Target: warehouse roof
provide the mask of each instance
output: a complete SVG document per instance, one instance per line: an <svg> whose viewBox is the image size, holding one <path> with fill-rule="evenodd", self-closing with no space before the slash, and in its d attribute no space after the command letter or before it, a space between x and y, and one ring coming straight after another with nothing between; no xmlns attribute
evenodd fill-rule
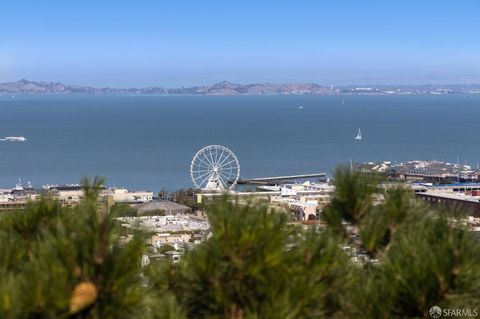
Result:
<svg viewBox="0 0 480 319"><path fill-rule="evenodd" d="M176 214L187 213L191 212L191 208L171 201L165 200L155 200L157 201L148 202L137 206L139 214L151 211L157 210L161 210L168 214Z"/></svg>

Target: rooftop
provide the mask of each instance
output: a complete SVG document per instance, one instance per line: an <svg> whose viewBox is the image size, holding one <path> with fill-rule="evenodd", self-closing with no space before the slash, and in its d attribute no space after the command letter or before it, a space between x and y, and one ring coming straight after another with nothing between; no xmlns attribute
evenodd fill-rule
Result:
<svg viewBox="0 0 480 319"><path fill-rule="evenodd" d="M158 200L149 202L136 206L139 214L151 211L160 210L164 211L168 214L176 214L187 213L191 211L191 208L171 201L165 200Z"/></svg>
<svg viewBox="0 0 480 319"><path fill-rule="evenodd" d="M463 193L454 192L450 192L434 190L429 190L426 192L422 194L437 197L451 199L463 201L474 202L478 203L480 202L480 198L477 196L468 195Z"/></svg>

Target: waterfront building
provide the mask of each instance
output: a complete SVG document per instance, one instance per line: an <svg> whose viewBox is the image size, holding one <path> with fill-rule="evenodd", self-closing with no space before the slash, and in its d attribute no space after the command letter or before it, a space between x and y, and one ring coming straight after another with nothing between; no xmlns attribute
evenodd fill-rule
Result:
<svg viewBox="0 0 480 319"><path fill-rule="evenodd" d="M458 213L463 213L476 218L480 218L480 191L469 191L463 192L444 189L428 189L427 191L416 193L417 198L435 206L439 206L448 211L452 211Z"/></svg>
<svg viewBox="0 0 480 319"><path fill-rule="evenodd" d="M148 202L153 200L153 192L147 191L130 191L124 188L108 188L103 191L103 194L112 196L115 203L134 203L132 204Z"/></svg>
<svg viewBox="0 0 480 319"><path fill-rule="evenodd" d="M46 185L40 189L36 189L30 186L24 187L19 182L13 189L0 190L0 210L17 209L23 209L28 202L38 200L43 196L52 198L60 202L63 206L70 207L78 205L84 196L82 186L77 184L73 185ZM100 192L99 199L99 205L106 205L110 206L116 203L139 204L145 203L153 200L153 192L147 191L132 191L122 188L107 188L103 187Z"/></svg>
<svg viewBox="0 0 480 319"><path fill-rule="evenodd" d="M447 162L435 161L412 160L403 163L393 164L390 162L382 162L378 163L374 162L369 162L357 165L356 166L357 171L365 173L379 173L395 179L409 181L422 181L436 183L446 183L455 181L460 182L471 182L480 181L480 169L473 169L470 165L455 164Z"/></svg>

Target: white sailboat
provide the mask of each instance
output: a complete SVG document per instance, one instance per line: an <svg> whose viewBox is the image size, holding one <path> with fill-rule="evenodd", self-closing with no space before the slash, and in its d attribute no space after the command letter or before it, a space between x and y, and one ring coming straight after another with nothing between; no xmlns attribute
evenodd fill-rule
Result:
<svg viewBox="0 0 480 319"><path fill-rule="evenodd" d="M362 140L362 137L361 130L359 127L357 135L355 138L355 140Z"/></svg>

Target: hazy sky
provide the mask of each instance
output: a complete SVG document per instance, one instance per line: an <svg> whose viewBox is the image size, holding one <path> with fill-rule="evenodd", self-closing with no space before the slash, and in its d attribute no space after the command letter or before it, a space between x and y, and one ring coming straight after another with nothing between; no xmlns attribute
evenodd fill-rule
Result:
<svg viewBox="0 0 480 319"><path fill-rule="evenodd" d="M253 82L315 82L326 85L376 83L480 83L480 0L435 1L421 0L281 1L236 1L182 0L160 1L100 1L0 0L0 82L21 79L59 81L68 83L118 87L159 85L164 86L186 86L198 84L209 84L224 80L242 83Z"/></svg>

